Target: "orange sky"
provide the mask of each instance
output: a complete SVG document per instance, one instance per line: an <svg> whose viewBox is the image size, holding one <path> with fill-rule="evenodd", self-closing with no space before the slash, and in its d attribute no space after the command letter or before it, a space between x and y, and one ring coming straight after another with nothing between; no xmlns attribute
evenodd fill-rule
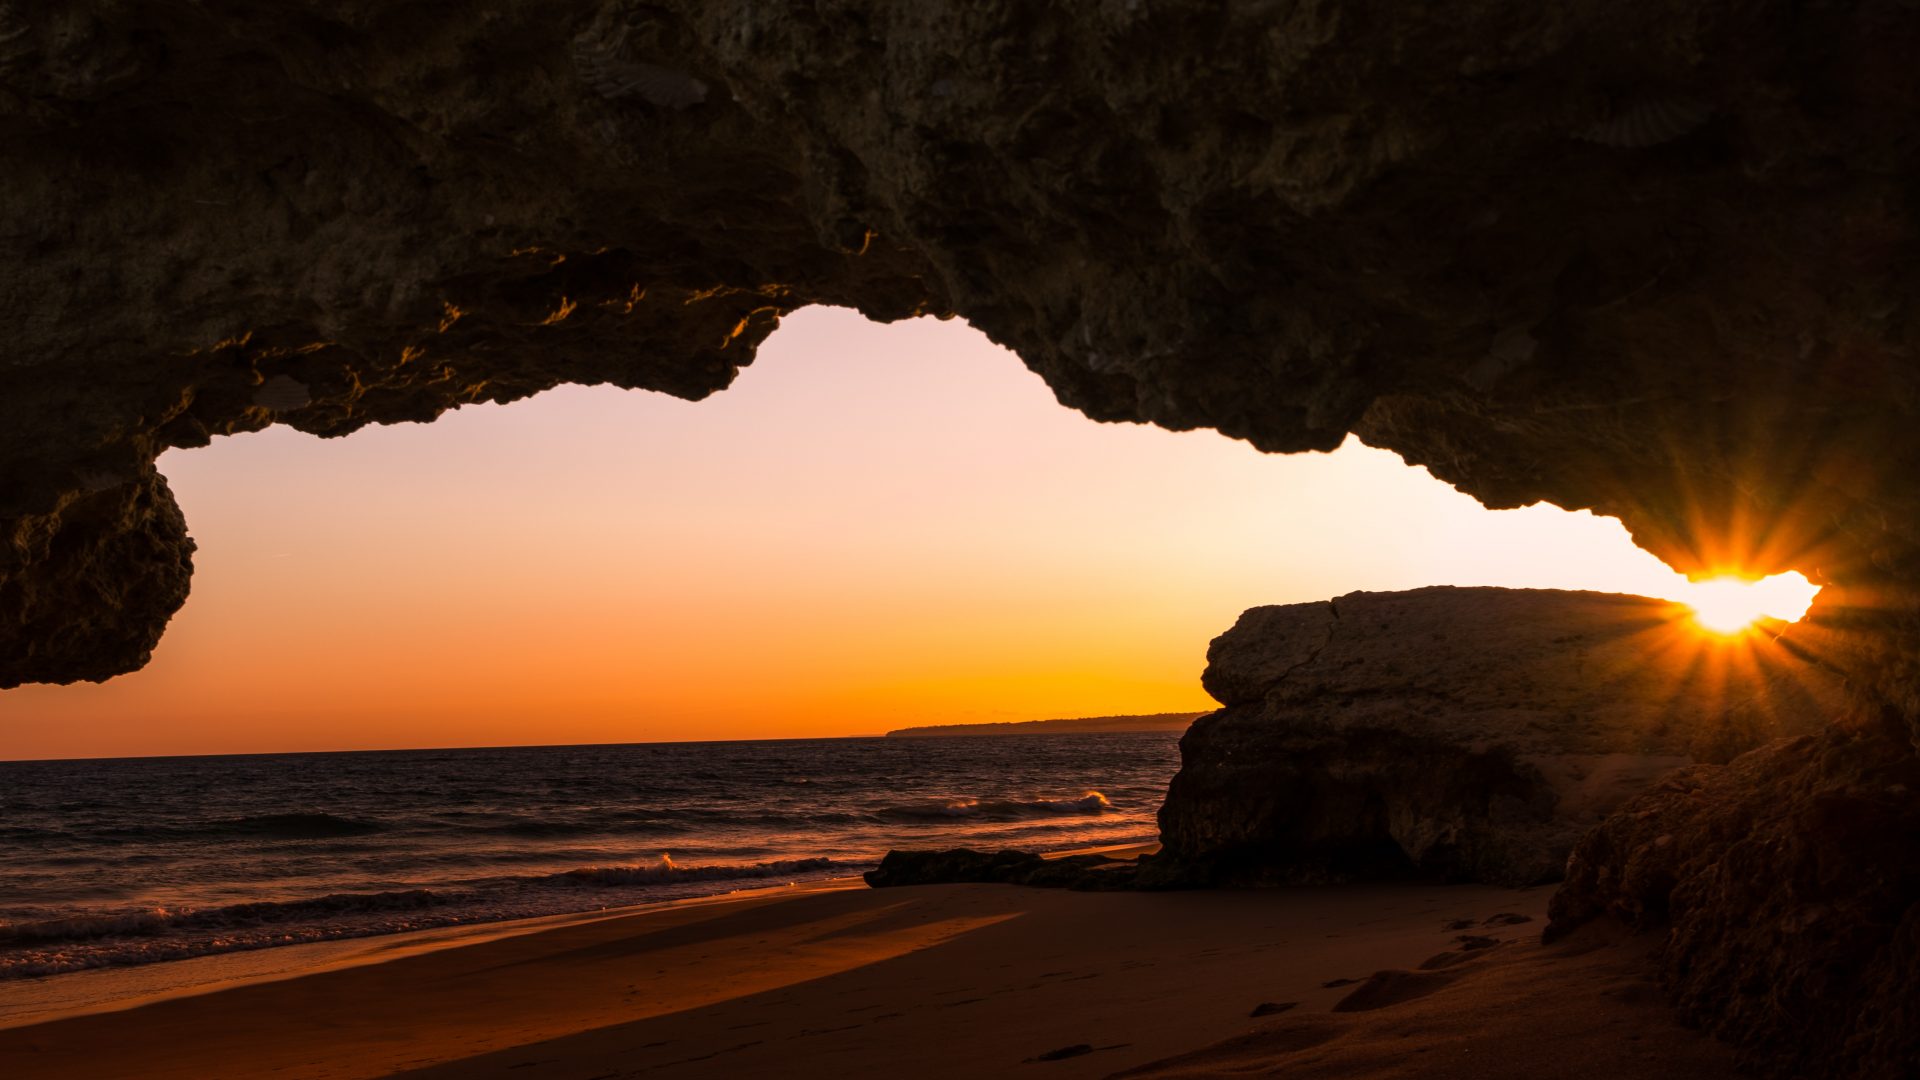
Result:
<svg viewBox="0 0 1920 1080"><path fill-rule="evenodd" d="M0 691L0 758L838 735L919 724L1209 708L1197 681L1207 643L1248 606L1431 584L1493 584L1677 594L1685 582L1630 542L1618 522L1542 507L1493 514L1390 454L1352 444L1331 455L1267 456L1215 434L1094 423L1057 405L1040 379L963 323L926 320L880 327L844 310L810 309L789 318L733 389L697 405L647 393L568 387L510 407L468 407L433 424L371 429L331 442L276 428L161 459L200 545L193 593L146 670L103 684Z"/></svg>

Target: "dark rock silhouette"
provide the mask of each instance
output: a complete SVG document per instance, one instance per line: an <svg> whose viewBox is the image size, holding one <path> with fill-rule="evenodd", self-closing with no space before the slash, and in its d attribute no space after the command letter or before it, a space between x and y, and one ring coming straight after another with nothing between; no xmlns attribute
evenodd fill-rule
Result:
<svg viewBox="0 0 1920 1080"><path fill-rule="evenodd" d="M1214 428L1270 451L1328 450L1355 432L1498 508L1544 501L1620 516L1640 543L1684 571L1803 569L1823 583L1821 659L1841 670L1890 767L1920 735L1920 276L1913 194L1920 161L1920 11L1910 3L1466 0L1463 4L1036 4L1002 0L765 5L615 0L480 0L463 8L388 0L72 0L0 7L0 238L0 684L103 678L141 666L188 589L193 542L153 461L162 451L280 422L327 437L581 381L701 397L727 386L783 314L810 303L846 304L878 319L957 313L1018 352L1065 403L1097 419ZM1861 851L1823 848L1830 884L1879 890L1878 845L1851 832ZM1717 898L1729 914L1800 903L1791 883L1766 874ZM1771 962L1735 933L1705 970L1731 974ZM1809 1001L1854 992L1795 966ZM1501 798L1537 816L1538 789L1520 779ZM1508 770L1503 760L1441 756L1437 766ZM1462 865L1523 865L1468 844ZM1814 743L1844 758L1851 734ZM1725 1026L1759 1048L1759 1027Z"/></svg>
<svg viewBox="0 0 1920 1080"><path fill-rule="evenodd" d="M1183 765L1159 814L1164 855L1198 883L1306 882L1424 876L1523 886L1558 880L1574 841L1660 775L1696 760L1722 760L1778 737L1821 729L1841 699L1836 679L1765 632L1730 640L1703 634L1683 606L1646 598L1587 592L1438 587L1397 593L1356 593L1325 602L1250 609L1210 647L1204 685L1226 707L1195 722L1182 741Z"/></svg>
<svg viewBox="0 0 1920 1080"><path fill-rule="evenodd" d="M1570 860L1568 879L1551 901L1548 938L1563 936L1595 916L1608 915L1665 935L1661 975L1685 1019L1745 1047L1753 1065L1769 1075L1897 1080L1920 1074L1920 846L1920 768L1905 750L1902 731L1868 727L1856 731L1828 732L1767 746L1723 766L1699 765L1675 773L1630 803L1581 841Z"/></svg>
<svg viewBox="0 0 1920 1080"><path fill-rule="evenodd" d="M1037 854L1015 850L984 852L961 848L938 851L891 850L876 869L862 875L869 886L877 888L935 884L972 883L999 883L1058 888L1097 889L1133 888L1139 883L1135 862L1094 854L1047 858Z"/></svg>
<svg viewBox="0 0 1920 1080"><path fill-rule="evenodd" d="M75 0L0 14L0 132L9 153L0 204L0 319L0 684L102 677L138 666L185 592L191 542L151 463L164 449L282 422L319 435L432 417L462 402L514 400L562 382L608 383L698 398L726 387L786 311L823 302L881 318L957 313L1018 352L1068 404L1095 418L1217 429L1271 451L1328 450L1356 431L1496 507L1545 501L1622 516L1640 542L1683 569L1799 567L1842 586L1864 642L1862 686L1920 718L1908 665L1920 544L1920 321L1907 317L1920 275L1910 197L1920 145L1891 135L1920 127L1920 12L1900 0L1842 4L1478 0L1450 8L1199 3L1086 5L858 0L825 8L617 0L479 0L461 11L405 2Z"/></svg>

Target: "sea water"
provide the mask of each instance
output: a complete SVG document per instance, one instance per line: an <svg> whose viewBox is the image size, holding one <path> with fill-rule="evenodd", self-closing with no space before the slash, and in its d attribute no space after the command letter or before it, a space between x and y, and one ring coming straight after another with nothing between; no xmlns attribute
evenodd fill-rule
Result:
<svg viewBox="0 0 1920 1080"><path fill-rule="evenodd" d="M0 980L326 940L581 911L858 874L893 848L1063 849L1153 841L1154 816L1178 763L1177 732L841 739L365 752L0 763Z"/></svg>

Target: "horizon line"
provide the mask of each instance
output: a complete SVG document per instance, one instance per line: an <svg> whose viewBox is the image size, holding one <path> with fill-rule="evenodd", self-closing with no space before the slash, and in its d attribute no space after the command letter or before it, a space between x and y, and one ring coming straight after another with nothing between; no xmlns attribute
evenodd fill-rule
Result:
<svg viewBox="0 0 1920 1080"><path fill-rule="evenodd" d="M1103 719L1107 717L1055 717L1029 721L985 721L970 723L908 725L874 733L829 735L687 739L663 739L610 742L600 741L522 744L514 743L502 744L238 751L203 753L173 753L130 755L87 755L67 757L0 757L0 765L44 763L232 758L345 754L454 752L518 749L605 748L672 745L695 745L752 742L787 742L886 739L894 732L922 728L939 728L1043 723L1063 719ZM1067 735L1110 734L1132 734L1137 732L1065 732L1051 733ZM1168 715L1172 714L1112 714L1130 716Z"/></svg>

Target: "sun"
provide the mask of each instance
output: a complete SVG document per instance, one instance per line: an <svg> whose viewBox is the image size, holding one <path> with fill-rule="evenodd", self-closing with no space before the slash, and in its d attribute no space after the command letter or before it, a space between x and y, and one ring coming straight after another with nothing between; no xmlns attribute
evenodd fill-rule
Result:
<svg viewBox="0 0 1920 1080"><path fill-rule="evenodd" d="M1791 623L1802 617L1819 589L1797 571L1756 580L1728 576L1688 583L1683 600L1693 611L1695 620L1706 629L1722 635L1738 634L1762 619L1775 619Z"/></svg>

